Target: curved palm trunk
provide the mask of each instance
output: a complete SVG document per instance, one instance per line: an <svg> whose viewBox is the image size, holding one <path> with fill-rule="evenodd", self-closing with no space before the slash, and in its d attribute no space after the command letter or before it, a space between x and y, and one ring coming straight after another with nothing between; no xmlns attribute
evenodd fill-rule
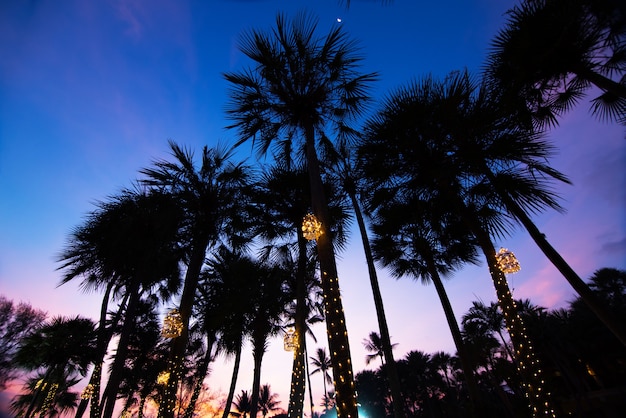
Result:
<svg viewBox="0 0 626 418"><path fill-rule="evenodd" d="M533 417L546 416L555 417L549 394L543 391L544 387L541 370L539 363L532 350L533 345L526 333L522 318L518 315L516 305L508 286L505 275L498 267L495 249L488 234L475 222L471 222L470 226L485 257L496 292L499 305L503 312L507 329L514 347L518 370L520 374Z"/></svg>
<svg viewBox="0 0 626 418"><path fill-rule="evenodd" d="M392 350L386 317L375 266L365 224L362 213L353 188L351 186L346 188L351 200L362 240L375 306L381 339L383 355L386 362L386 371L392 398L393 410L395 418L405 418L404 403L402 398L400 382ZM381 362L385 363L381 355Z"/></svg>
<svg viewBox="0 0 626 418"><path fill-rule="evenodd" d="M103 394L102 402L104 405L102 409L104 418L111 418L117 398L117 393L122 377L122 371L126 358L131 331L135 320L135 310L140 298L139 285L139 281L135 281L129 291L130 295L117 347L114 361L112 365L108 381Z"/></svg>
<svg viewBox="0 0 626 418"><path fill-rule="evenodd" d="M193 248L186 274L179 309L182 319L183 325L182 332L180 336L172 340L168 362L168 370L170 373L170 377L165 387L162 400L159 406L159 412L158 416L164 418L174 418L174 412L176 401L176 395L178 384L182 377L182 367L189 335L189 323L195 298L195 294L201 270L206 254L206 250L209 239L204 237L197 237L192 244Z"/></svg>
<svg viewBox="0 0 626 418"><path fill-rule="evenodd" d="M306 157L311 189L311 200L314 214L322 224L323 233L317 240L317 247L321 273L320 275L324 299L326 323L331 363L332 363L336 397L337 418L358 418L356 390L353 375L347 330L339 286L337 269L331 234L328 228L330 221L327 202L323 189L319 163L314 144L315 139L312 125L306 129Z"/></svg>
<svg viewBox="0 0 626 418"><path fill-rule="evenodd" d="M306 384L305 377L305 346L306 324L306 286L305 282L306 274L306 264L307 260L306 251L306 241L302 234L301 229L298 228L297 234L299 254L298 255L298 267L296 279L296 297L295 328L297 339L297 347L294 356L293 367L291 381L291 388L288 412L289 417L294 418L302 417L303 412Z"/></svg>
<svg viewBox="0 0 626 418"><path fill-rule="evenodd" d="M207 349L204 357L197 371L196 376L197 381L196 382L192 396L187 407L185 411L184 418L192 418L194 413L196 404L203 386L203 383L208 371L209 365L212 360L212 355L211 355L214 342L214 339L212 335L207 336Z"/></svg>
<svg viewBox="0 0 626 418"><path fill-rule="evenodd" d="M626 332L621 324L606 308L606 307L589 287L550 244L528 216L524 212L507 194L502 196L508 209L522 224L529 233L533 240L546 256L565 278L568 282L580 296L581 298L594 313L620 341L626 347Z"/></svg>
<svg viewBox="0 0 626 418"><path fill-rule="evenodd" d="M90 381L93 385L94 390L91 399L90 414L90 418L100 418L101 414L100 391L102 372L102 367L104 363L108 346L112 337L112 331L117 325L122 317L122 313L126 310L130 295L126 294L119 305L117 312L112 321L109 329L105 328L106 314L107 309L103 301L101 309L100 325L98 329L98 361L91 376Z"/></svg>
<svg viewBox="0 0 626 418"><path fill-rule="evenodd" d="M429 275L434 285L444 311L445 316L453 338L466 382L470 398L471 410L472 416L477 416L476 413L483 409L480 394L474 373L474 368L468 354L462 339L460 330L450 302L440 276L435 266L434 260L431 258L427 259Z"/></svg>
<svg viewBox="0 0 626 418"><path fill-rule="evenodd" d="M86 410L90 399L95 402L99 397L99 387L96 395L95 390L95 386L96 378L99 383L100 373L96 373L96 370L101 367L108 343L108 339L105 345L106 335L106 330L105 326L106 322L106 316L111 292L114 284L113 282L109 282L106 288L101 305L98 331L97 338L97 353L104 353L98 356L99 362L95 364L89 382L94 388L91 398L85 399L81 399L74 418L81 418Z"/></svg>
<svg viewBox="0 0 626 418"><path fill-rule="evenodd" d="M242 349L242 342L240 342L237 349L235 353L235 359L233 368L233 372L230 386L229 391L223 413L222 418L228 418L230 413L230 409L233 401L235 392L238 373L240 365Z"/></svg>

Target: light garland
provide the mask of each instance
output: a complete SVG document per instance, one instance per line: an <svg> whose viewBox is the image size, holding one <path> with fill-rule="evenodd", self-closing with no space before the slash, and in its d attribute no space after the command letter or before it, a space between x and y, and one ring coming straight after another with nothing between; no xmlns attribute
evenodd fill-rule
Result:
<svg viewBox="0 0 626 418"><path fill-rule="evenodd" d="M181 315L177 309L173 309L165 316L161 335L165 338L175 338L179 337L182 333L183 327L183 321Z"/></svg>
<svg viewBox="0 0 626 418"><path fill-rule="evenodd" d="M302 227L303 236L308 240L316 240L323 234L322 225L320 221L312 214L309 213L304 217Z"/></svg>
<svg viewBox="0 0 626 418"><path fill-rule="evenodd" d="M509 274L518 272L521 268L520 264L513 252L510 251L505 248L501 248L496 255L496 259L498 264L499 269L505 274Z"/></svg>

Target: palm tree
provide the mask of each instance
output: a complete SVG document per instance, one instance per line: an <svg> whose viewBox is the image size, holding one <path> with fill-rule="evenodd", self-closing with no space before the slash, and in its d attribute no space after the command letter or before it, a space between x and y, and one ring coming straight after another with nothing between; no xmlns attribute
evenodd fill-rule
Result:
<svg viewBox="0 0 626 418"><path fill-rule="evenodd" d="M381 365L384 366L385 365L385 361L383 349L383 345L382 340L380 335L374 331L369 334L368 338L362 340L363 345L366 350L372 354L366 354L366 364L368 364L373 360L379 357L381 361ZM393 348L398 344L393 344L392 347Z"/></svg>
<svg viewBox="0 0 626 418"><path fill-rule="evenodd" d="M505 95L524 102L535 114L537 118L555 122L555 117L575 104L590 86L594 85L601 90L601 95L593 100L592 112L603 118L612 118L626 124L626 85L623 80L626 73L624 53L626 34L626 10L613 0L525 0L508 11L507 24L496 36L492 42L492 49L485 67L486 75L494 84L494 88L503 91Z"/></svg>
<svg viewBox="0 0 626 418"><path fill-rule="evenodd" d="M200 166L196 167L193 153L170 141L171 152L176 162L161 160L154 162L153 167L140 170L144 177L140 183L159 190L165 190L176 198L186 215L184 226L181 231L186 252L186 256L183 260L187 266L182 293L178 310L182 317L183 328L180 336L172 340L169 364L170 377L159 410L159 416L173 418L173 414L177 385L182 376L181 366L188 340L188 328L194 302L197 285L206 255L207 249L216 245L220 239L226 237L235 248L245 245L248 240L241 231L245 230L244 225L247 221L246 212L243 208L246 202L245 189L247 178L247 169L241 164L233 164L228 161L232 154L219 148L204 147L200 159Z"/></svg>
<svg viewBox="0 0 626 418"><path fill-rule="evenodd" d="M309 177L313 212L322 225L323 234L317 239L317 245L326 310L326 322L338 396L338 414L340 418L358 416L349 347L337 276L337 268L330 230L331 220L321 178L316 142L325 140L324 130L332 127L337 130L339 141L343 141L351 130L347 123L363 110L368 84L376 77L372 74L361 75L355 71L360 58L354 55L354 46L339 27L335 27L325 38L318 40L315 35L317 21L304 14L299 14L290 25L282 15L278 15L276 27L269 35L254 30L243 38L240 48L243 53L255 62L256 68L237 74L225 74L225 79L233 85L232 99L227 112L234 121L230 128L239 128L238 145L254 137L260 154L265 154L275 141L283 151L294 149L306 160ZM303 138L302 147L294 147L292 143L295 138Z"/></svg>
<svg viewBox="0 0 626 418"><path fill-rule="evenodd" d="M39 417L57 417L70 412L75 408L78 402L78 393L69 391L70 387L75 385L80 379L67 380L63 379L61 383L57 383L50 385L43 383L43 375L38 375L29 378L24 387L27 392L19 394L12 399L9 405L9 409L13 412L15 417L27 417L34 402L39 402L41 410ZM42 396L37 393L45 394Z"/></svg>
<svg viewBox="0 0 626 418"><path fill-rule="evenodd" d="M101 202L98 209L90 214L85 224L74 230L67 249L58 257L62 264L60 268L66 270L62 284L78 276L86 276L85 286L98 287L102 281L109 281L108 286L123 288L129 298L124 310L124 317L115 357L102 400L104 417L109 418L113 412L131 331L135 320L135 311L143 292L150 293L157 285L165 298L174 292L179 284L179 269L178 262L180 255L177 237L181 218L181 212L169 195L158 192L145 192L127 189L105 202ZM99 349L103 356L111 334L104 331L102 317ZM111 287L107 287L102 309L103 314Z"/></svg>
<svg viewBox="0 0 626 418"><path fill-rule="evenodd" d="M17 366L26 370L38 372L39 378L33 387L29 387L31 395L30 403L23 416L28 418L37 414L45 416L56 401L59 390L68 388L80 380L79 376L86 376L88 365L94 360L95 348L95 325L90 319L78 317L73 318L55 317L34 330L22 339L13 359Z"/></svg>
<svg viewBox="0 0 626 418"><path fill-rule="evenodd" d="M393 410L395 418L405 418L405 413L402 400L400 384L392 349L388 327L381 293L373 255L360 203L357 197L358 189L357 181L353 172L353 168L354 162L349 151L345 149L341 149L337 151L342 157L337 171L344 189L348 195L354 211L362 242L369 275L380 334L381 350L381 362L384 356L386 360L387 367L385 367L388 379L392 400L394 406Z"/></svg>
<svg viewBox="0 0 626 418"><path fill-rule="evenodd" d="M238 416L243 416L241 417L246 418L248 413L250 413L251 409L251 402L250 397L247 391L242 390L240 394L236 396L236 400L233 403L238 412ZM255 418L255 417L251 415L251 418Z"/></svg>
<svg viewBox="0 0 626 418"><path fill-rule="evenodd" d="M250 335L254 365L253 382L251 397L251 417L255 417L259 406L258 403L260 387L261 367L263 357L267 349L268 339L278 334L280 328L281 318L289 301L285 285L291 272L279 265L264 265L257 261L249 260L254 266L253 276L248 277L249 285L253 290L254 296L249 302L252 306L253 313L250 323Z"/></svg>
<svg viewBox="0 0 626 418"><path fill-rule="evenodd" d="M500 340L502 346L510 359L514 361L515 357L508 346L507 341L503 333L506 326L504 317L499 308L498 304L491 302L489 306L485 305L482 301L472 301L472 307L462 317L462 322L465 327L470 327L480 333L497 334Z"/></svg>
<svg viewBox="0 0 626 418"><path fill-rule="evenodd" d="M316 351L316 357L310 357L311 362L314 369L311 371L311 375L318 373L318 372L322 374L324 391L324 396L328 396L327 383L332 385L333 381L330 375L329 370L333 367L329 357L328 356L325 348L318 348Z"/></svg>
<svg viewBox="0 0 626 418"><path fill-rule="evenodd" d="M528 212L539 211L546 207L559 207L554 194L549 187L549 179L563 180L563 176L546 165L537 154L545 154L545 145L537 134L525 131L508 115L502 113L486 89L476 89L468 73L452 73L442 82L434 81L431 76L400 90L388 99L382 111L367 124L367 138L360 148L360 162L370 182L378 190L374 192L376 200L400 195L403 200L436 200L440 210L459 220L484 255L514 344L518 353L520 371L527 383L526 389L533 392L530 399L534 407L552 414L549 404L540 388L541 382L539 368L535 365L532 372L525 366L536 364L521 318L515 313L515 303L510 293L504 274L498 267L492 236L508 235L510 219L501 213L510 208L502 203L501 189L494 187L486 168L514 179L508 192L521 209ZM514 142L526 145L527 153L521 156L509 152L508 146Z"/></svg>
<svg viewBox="0 0 626 418"><path fill-rule="evenodd" d="M464 263L478 263L475 245L469 233L460 220L448 214L438 214L438 204L436 200L424 201L420 200L398 202L394 199L386 202L372 202L375 220L372 228L374 232L373 248L375 256L385 267L391 267L391 275L397 278L408 276L426 283L433 282L440 301L457 350L469 392L473 408L483 408L475 378L471 362L466 352L459 327L441 277L449 274Z"/></svg>
<svg viewBox="0 0 626 418"><path fill-rule="evenodd" d="M275 411L281 409L277 406L281 403L277 400L278 394L274 393L271 393L271 389L269 384L265 384L260 387L259 402L259 408L262 412L263 418L265 418L269 412Z"/></svg>

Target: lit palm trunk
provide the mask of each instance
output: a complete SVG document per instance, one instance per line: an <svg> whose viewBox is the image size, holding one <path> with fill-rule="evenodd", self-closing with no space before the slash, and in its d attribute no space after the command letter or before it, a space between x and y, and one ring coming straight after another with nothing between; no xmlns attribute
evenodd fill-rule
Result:
<svg viewBox="0 0 626 418"><path fill-rule="evenodd" d="M333 373L338 418L358 417L356 393L352 368L347 330L339 286L335 256L329 227L330 219L327 202L323 189L318 159L314 146L314 136L313 129L309 128L306 133L307 140L306 153L311 190L311 200L314 214L322 224L323 234L318 237L317 245L320 268L320 276L324 298L325 315L329 349Z"/></svg>

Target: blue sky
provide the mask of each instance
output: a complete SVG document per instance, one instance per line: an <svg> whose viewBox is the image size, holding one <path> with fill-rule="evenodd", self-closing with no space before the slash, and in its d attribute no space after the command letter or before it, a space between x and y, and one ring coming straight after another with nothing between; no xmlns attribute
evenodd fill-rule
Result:
<svg viewBox="0 0 626 418"><path fill-rule="evenodd" d="M53 314L96 316L101 296L81 293L73 283L57 288L60 276L53 258L63 247L70 232L99 201L129 185L152 160L168 157L167 139L198 151L204 146L233 141L235 133L225 130L224 108L229 96L221 73L243 69L249 64L236 47L240 34L249 29L271 29L278 11L290 15L306 10L319 18L319 35L325 34L332 25L340 24L362 48L363 72L377 71L381 76L373 91L377 102L393 89L432 72L437 78L464 67L475 74L481 69L491 37L503 26L505 11L515 2L495 0L442 0L435 2L396 0L384 6L378 1L352 1L348 11L335 0L218 0L206 1L114 0L103 2L35 0L2 2L0 6L0 262L0 293L14 300L26 301ZM560 189L567 214L547 213L534 219L550 241L584 279L601 267L626 268L626 144L623 128L591 118L586 98L549 135L560 151L551 163L570 177L574 184ZM380 270L381 284L397 358L414 349L455 351L434 288L408 280L396 281ZM365 353L360 341L377 327L359 238L354 234L346 251L340 255L340 279L355 371L363 370ZM510 277L515 296L549 307L561 307L574 297L570 288L521 229L505 241L495 243L515 251L522 264L522 272ZM496 300L485 266L458 270L447 286L458 318L470 307L472 300ZM271 343L261 378L281 395L286 408L291 360L278 341ZM231 365L216 365L208 383L226 390ZM251 386L251 361L243 359L239 389ZM256 155L244 144L237 156L253 164ZM322 328L316 333L321 347L326 332ZM321 394L321 380L314 376L315 389Z"/></svg>

